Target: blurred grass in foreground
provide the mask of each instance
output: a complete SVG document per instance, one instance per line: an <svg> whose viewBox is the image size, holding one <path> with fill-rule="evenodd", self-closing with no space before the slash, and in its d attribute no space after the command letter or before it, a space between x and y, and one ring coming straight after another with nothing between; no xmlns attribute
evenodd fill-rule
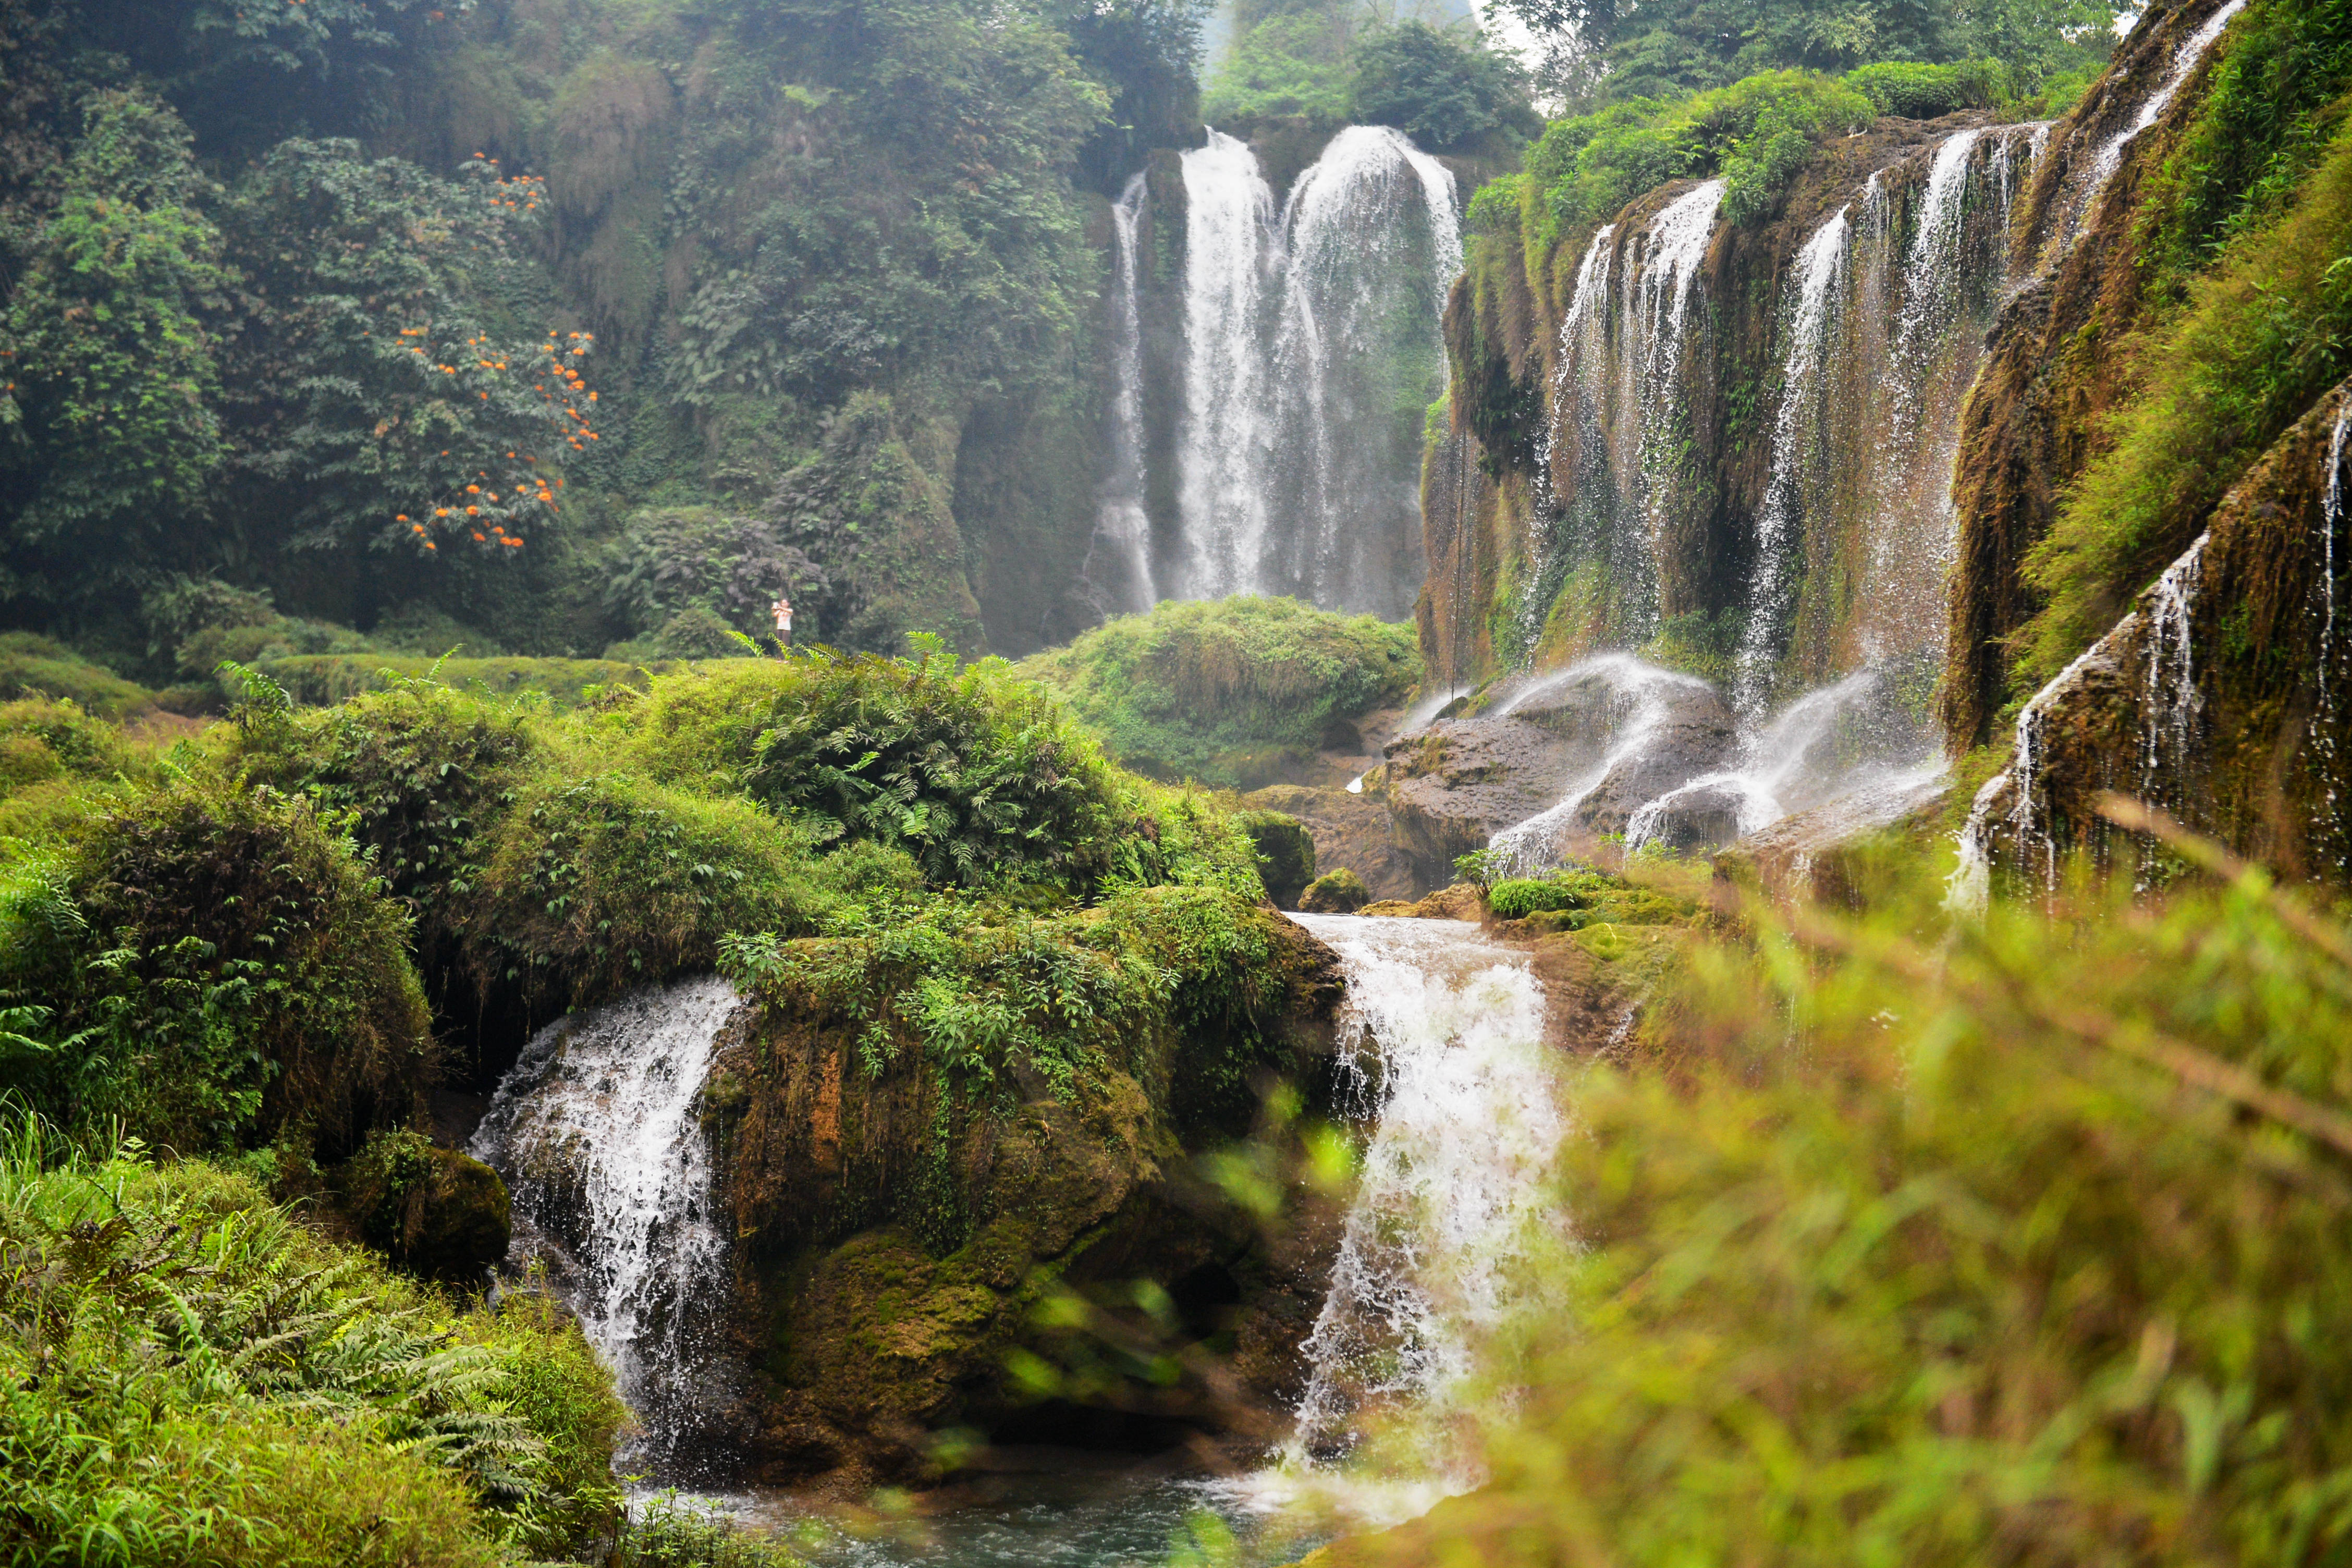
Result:
<svg viewBox="0 0 2352 1568"><path fill-rule="evenodd" d="M2152 904L2133 901L2130 874L2073 881L2047 908L1998 903L1981 922L1954 924L1925 874L1863 917L1752 908L1742 937L1704 947L1629 1067L1593 1067L1574 1090L1581 1131L1566 1154L1560 1191L1582 1249L1548 1261L1549 1312L1519 1331L1487 1441L1490 1483L1402 1529L1333 1546L1316 1563L1811 1564L2326 1563L2352 1557L2352 938L2340 918L2158 823L2172 854L2214 873Z"/></svg>

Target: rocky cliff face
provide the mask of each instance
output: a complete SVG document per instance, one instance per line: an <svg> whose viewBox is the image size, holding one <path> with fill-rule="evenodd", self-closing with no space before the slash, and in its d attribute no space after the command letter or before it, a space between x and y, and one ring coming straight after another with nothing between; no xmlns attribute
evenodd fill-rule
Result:
<svg viewBox="0 0 2352 1568"><path fill-rule="evenodd" d="M1637 197L1604 225L1559 228L1525 191L1518 210L1483 209L1446 318L1454 390L1424 454L1423 515L1431 574L1417 613L1432 678L1465 686L1622 648L1717 681L1745 725L1845 676L1870 673L1983 784L1968 840L1971 879L2005 866L2044 879L2071 849L2110 847L2094 803L2102 789L2137 796L2298 875L2343 875L2339 506L2346 296L2324 280L2352 225L2352 157L2326 108L2346 87L2332 25L2288 5L2193 1L2149 10L2077 107L2054 123L1880 120L1867 134L1826 142L1768 208L1741 221L1709 215L1705 184L1680 181ZM1675 795L1692 843L1721 842L1697 784ZM1906 778L1885 792L1922 810L1933 796ZM1428 809L1406 800L1399 831L1411 841Z"/></svg>
<svg viewBox="0 0 2352 1568"><path fill-rule="evenodd" d="M846 1468L883 1476L923 1475L936 1434L950 1427L1070 1441L1119 1422L1222 1428L1296 1384L1296 1348L1312 1318L1322 1279L1315 1215L1288 1216L1276 1236L1199 1173L1197 1153L1246 1131L1208 1082L1230 1045L1213 1024L1154 1026L1129 1051L1132 1071L1107 1065L1060 1087L1023 1070L985 1105L954 1094L928 1059L908 1052L877 1073L861 1065L861 1024L772 1002L721 1051L703 1102L722 1172L719 1197L733 1236L731 1333L752 1378L737 1428L751 1465L770 1479ZM1100 1409L1083 1417L1007 1373L1012 1360L1042 1368L1076 1324L1040 1314L1046 1302L1112 1292L1129 1310L1143 1281L1165 1291L1166 1317L1104 1324L1108 1345L1133 1330L1185 1371L1167 1386L1111 1379L1084 1390ZM1269 1027L1286 1058L1281 1073L1312 1089L1328 1057L1339 983L1337 957L1291 922L1260 911L1274 953Z"/></svg>

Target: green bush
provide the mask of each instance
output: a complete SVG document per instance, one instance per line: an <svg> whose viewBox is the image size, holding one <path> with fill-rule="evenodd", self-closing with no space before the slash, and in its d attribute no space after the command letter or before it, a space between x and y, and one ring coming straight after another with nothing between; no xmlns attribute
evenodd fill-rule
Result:
<svg viewBox="0 0 2352 1568"><path fill-rule="evenodd" d="M736 1521L666 1494L654 1500L626 1522L615 1544L610 1568L799 1568L799 1562L779 1545L750 1532Z"/></svg>
<svg viewBox="0 0 2352 1568"><path fill-rule="evenodd" d="M1296 600L1239 596L1221 601L1164 602L1146 615L1113 619L1065 647L1022 661L1015 673L1055 689L1123 764L1159 778L1193 777L1224 788L1265 781L1240 776L1269 751L1312 751L1339 724L1377 707L1402 703L1423 673L1412 627L1318 610Z"/></svg>
<svg viewBox="0 0 2352 1568"><path fill-rule="evenodd" d="M497 696L542 695L559 708L588 703L612 687L643 683L646 672L633 665L612 660L545 658L447 658L362 654L320 654L264 658L257 668L286 689L298 704L326 707L368 693L390 689L403 680L430 679Z"/></svg>
<svg viewBox="0 0 2352 1568"><path fill-rule="evenodd" d="M807 839L798 829L741 800L697 795L630 775L566 771L545 773L522 789L483 848L485 862L471 909L477 964L501 961L505 978L520 981L530 990L578 1005L716 961L720 939L730 931L812 931L829 900L813 874Z"/></svg>
<svg viewBox="0 0 2352 1568"><path fill-rule="evenodd" d="M1309 883L1300 897L1298 907L1302 911L1326 913L1353 913L1370 901L1370 891L1360 877L1351 869L1342 867L1321 875Z"/></svg>
<svg viewBox="0 0 2352 1568"><path fill-rule="evenodd" d="M818 843L863 838L907 848L934 887L976 884L1004 877L1043 878L1087 886L1109 869L1107 851L1121 816L1120 786L1095 742L1069 722L1045 691L1008 677L1003 665L985 663L964 669L934 640L919 662L816 651L781 661L792 677L772 698L746 783L753 797L803 824Z"/></svg>
<svg viewBox="0 0 2352 1568"><path fill-rule="evenodd" d="M70 701L99 719L121 720L146 704L151 698L147 690L47 638L23 632L0 632L0 700L38 697Z"/></svg>
<svg viewBox="0 0 2352 1568"><path fill-rule="evenodd" d="M190 1152L265 1144L281 1129L346 1134L366 1121L399 1117L415 1103L437 1068L424 998L407 952L410 922L361 861L354 844L323 826L309 800L191 776L112 805L84 826L77 841L13 866L0 895L0 978L11 1006L0 1072L35 1104L79 1127L118 1118L137 1135Z"/></svg>
<svg viewBox="0 0 2352 1568"><path fill-rule="evenodd" d="M1310 12L1269 16L1235 41L1204 85L1201 113L1209 121L1228 123L1296 115L1335 129L1348 121L1352 83L1347 59L1350 37L1346 25L1330 13Z"/></svg>
<svg viewBox="0 0 2352 1568"><path fill-rule="evenodd" d="M1488 907L1497 918L1516 921L1539 910L1562 910L1584 908L1592 901L1588 894L1559 881L1520 879L1512 879L1496 882L1487 891Z"/></svg>
<svg viewBox="0 0 2352 1568"><path fill-rule="evenodd" d="M1964 110L1993 109L2011 94L2009 72L1998 60L1972 59L1939 65L1910 61L1885 61L1863 67L1845 75L1843 85L1865 96L1880 113L1924 121Z"/></svg>
<svg viewBox="0 0 2352 1568"><path fill-rule="evenodd" d="M1475 33L1459 37L1414 20L1374 32L1355 47L1349 97L1353 119L1362 123L1393 126L1409 133L1420 145L1441 152L1454 152L1485 142L1499 135L1526 139L1542 123L1528 104L1522 75L1511 60L1488 49Z"/></svg>
<svg viewBox="0 0 2352 1568"><path fill-rule="evenodd" d="M1867 127L1877 112L1869 98L1847 83L1804 71L1782 70L1749 77L1720 89L1675 100L1633 100L1551 124L1527 155L1528 199L1536 205L1539 230L1547 239L1613 218L1627 201L1674 178L1718 174L1726 179L1725 213L1735 222L1751 221L1766 213L1822 140Z"/></svg>

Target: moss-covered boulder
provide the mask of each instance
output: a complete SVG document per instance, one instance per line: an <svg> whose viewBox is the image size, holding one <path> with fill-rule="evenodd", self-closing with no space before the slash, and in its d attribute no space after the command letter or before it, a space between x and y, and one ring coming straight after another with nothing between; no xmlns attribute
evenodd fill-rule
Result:
<svg viewBox="0 0 2352 1568"><path fill-rule="evenodd" d="M1305 889L1297 906L1304 912L1328 913L1353 913L1366 905L1371 897L1363 880L1351 869L1342 866L1318 877Z"/></svg>
<svg viewBox="0 0 2352 1568"><path fill-rule="evenodd" d="M421 1277L453 1283L479 1283L488 1269L506 1258L510 1236L510 1205L506 1186L489 1166L457 1150L437 1146L419 1133L404 1131L374 1135L346 1165L338 1183L342 1205L364 1240L384 1253L395 1266Z"/></svg>
<svg viewBox="0 0 2352 1568"><path fill-rule="evenodd" d="M1125 895L1097 910L998 924L931 911L872 934L780 943L745 966L738 982L761 1002L761 1023L724 1050L705 1099L736 1244L736 1321L763 1415L749 1455L772 1478L845 1467L888 1475L923 1474L932 1434L952 1426L999 1430L1031 1404L1038 1389L1017 1374L1053 1336L1039 1310L1066 1291L1144 1283L1176 1297L1186 1279L1244 1279L1263 1274L1253 1218L1191 1175L1194 1153L1249 1129L1264 1081L1312 1079L1329 1048L1338 960L1295 923L1233 892L1160 888ZM1149 1394L1163 1415L1209 1416L1197 1383ZM1177 1326L1204 1340L1213 1330L1201 1317Z"/></svg>

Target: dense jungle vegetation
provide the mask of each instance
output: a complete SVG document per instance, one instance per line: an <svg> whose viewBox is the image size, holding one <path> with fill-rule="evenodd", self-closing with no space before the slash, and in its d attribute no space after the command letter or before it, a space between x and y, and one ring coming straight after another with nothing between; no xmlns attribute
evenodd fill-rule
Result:
<svg viewBox="0 0 2352 1568"><path fill-rule="evenodd" d="M1034 562L1084 553L1104 197L1209 119L1396 123L1435 150L1517 164L1471 205L1473 273L1507 245L1556 270L1569 240L1664 180L1721 173L1734 221L1758 218L1817 147L1884 116L2061 111L2100 68L2112 16L2078 1L1519 0L1509 8L1571 49L1525 63L1443 19L1311 0L1237 5L1231 47L1207 68L1192 0L0 0L0 1561L110 1563L773 1563L782 1552L690 1511L622 1512L614 1383L540 1279L472 1291L506 1201L478 1166L423 1136L435 1089L492 1079L532 1025L647 981L718 968L764 1002L855 1028L859 1072L920 1067L983 1114L1027 1081L1061 1095L1160 1038L1182 1047L1166 1091L1199 1124L1245 1126L1271 1058L1265 894L1299 828L1216 795L1412 699L1423 669L1411 630L1271 599L1171 605L1117 621L1034 593ZM2341 909L2158 823L2162 848L1965 919L1943 906L1941 849L1893 837L1853 848L1853 908L1789 907L1660 863L1455 889L1470 908L1607 966L1635 928L1675 931L1681 963L1638 1029L1585 1069L1559 1197L1579 1248L1536 1260L1549 1309L1496 1344L1486 1486L1330 1562L2322 1563L2352 1552L2345 1216L2352 1199L2352 940ZM2352 26L2341 0L2257 0L2130 234L2142 315L2097 452L2027 570L2040 598L2016 649L2021 696L2107 624L2251 459L2345 370ZM758 644L784 594L812 649Z"/></svg>

